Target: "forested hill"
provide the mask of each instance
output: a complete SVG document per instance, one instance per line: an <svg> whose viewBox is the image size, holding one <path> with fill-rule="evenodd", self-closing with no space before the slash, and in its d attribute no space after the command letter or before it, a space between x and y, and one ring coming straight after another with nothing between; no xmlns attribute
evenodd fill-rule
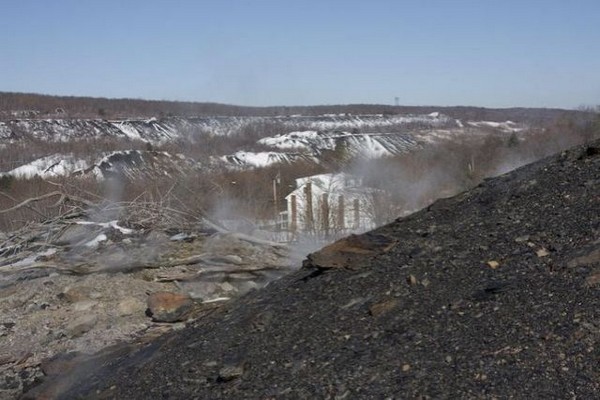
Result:
<svg viewBox="0 0 600 400"><path fill-rule="evenodd" d="M96 98L90 97L56 96L26 93L0 92L0 119L29 118L138 118L169 116L264 116L287 115L360 114L427 114L433 112L440 112L457 119L500 121L512 120L516 122L541 123L554 121L560 118L574 118L583 113L580 111L540 108L512 108L498 109L463 106L444 107L434 106L396 106L381 104L359 104L337 105L251 107L206 102L188 102L157 100Z"/></svg>

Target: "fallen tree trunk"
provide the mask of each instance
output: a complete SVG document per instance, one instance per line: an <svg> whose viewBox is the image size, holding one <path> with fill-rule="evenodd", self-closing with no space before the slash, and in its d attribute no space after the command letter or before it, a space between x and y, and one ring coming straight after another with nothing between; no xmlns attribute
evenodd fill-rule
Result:
<svg viewBox="0 0 600 400"><path fill-rule="evenodd" d="M287 248L289 247L285 244L263 239L257 238L246 234L235 232L230 231L218 224L203 216L202 222L211 228L222 234L230 236L250 243L264 245L281 248Z"/></svg>
<svg viewBox="0 0 600 400"><path fill-rule="evenodd" d="M35 203L43 200L55 197L59 197L58 201L52 206L55 207L62 204L68 200L72 200L89 206L94 206L94 204L84 199L68 195L64 193L58 191L54 191L37 197L29 198L19 203L14 206L4 210L0 210L0 214L8 213L17 210L21 208L26 207L30 209L43 216L45 215L38 210L30 206L31 203ZM4 193L1 194L15 200L11 197Z"/></svg>

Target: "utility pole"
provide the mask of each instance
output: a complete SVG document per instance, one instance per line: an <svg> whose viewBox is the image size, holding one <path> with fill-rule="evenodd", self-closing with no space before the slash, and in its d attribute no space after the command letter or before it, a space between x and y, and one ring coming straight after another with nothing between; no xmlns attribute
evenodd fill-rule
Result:
<svg viewBox="0 0 600 400"><path fill-rule="evenodd" d="M279 171L276 176L273 180L273 189L274 209L275 229L278 233L280 227L279 214L279 206L278 193L277 186L280 184L281 180L281 175Z"/></svg>
<svg viewBox="0 0 600 400"><path fill-rule="evenodd" d="M305 217L304 230L307 232L311 232L313 229L313 210L312 187L312 182L308 181L304 186L305 208Z"/></svg>
<svg viewBox="0 0 600 400"><path fill-rule="evenodd" d="M291 222L290 231L291 229L293 235L295 235L297 228L297 200L296 195L291 195Z"/></svg>
<svg viewBox="0 0 600 400"><path fill-rule="evenodd" d="M327 193L323 193L321 197L321 226L324 236L327 237L329 236L329 230L330 226L329 222L329 202L328 195Z"/></svg>
<svg viewBox="0 0 600 400"><path fill-rule="evenodd" d="M345 202L344 197L343 195L339 195L338 200L338 226L337 228L339 232L343 232L345 228Z"/></svg>

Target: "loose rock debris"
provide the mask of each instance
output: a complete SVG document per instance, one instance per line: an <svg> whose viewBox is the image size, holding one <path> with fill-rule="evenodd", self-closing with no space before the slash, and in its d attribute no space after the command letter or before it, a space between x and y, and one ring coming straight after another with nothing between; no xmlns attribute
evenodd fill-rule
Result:
<svg viewBox="0 0 600 400"><path fill-rule="evenodd" d="M122 341L165 333L165 329L178 328L177 322L187 322L201 317L205 312L251 290L261 288L272 280L290 271L292 263L285 245L234 233L214 229L215 223L172 226L163 220L144 225L130 217L111 220L98 219L97 213L76 212L38 224L30 224L15 232L3 233L0 237L0 398L13 398L43 375L40 366L43 360L72 352L92 353ZM174 217L166 221L181 222ZM187 240L179 240L184 234Z"/></svg>

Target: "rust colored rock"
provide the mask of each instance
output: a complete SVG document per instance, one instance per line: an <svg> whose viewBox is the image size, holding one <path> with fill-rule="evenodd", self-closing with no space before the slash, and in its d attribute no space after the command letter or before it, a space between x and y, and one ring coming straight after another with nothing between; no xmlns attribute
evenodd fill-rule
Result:
<svg viewBox="0 0 600 400"><path fill-rule="evenodd" d="M394 309L398 306L398 301L395 299L390 299L371 305L369 308L369 313L374 317L378 317Z"/></svg>
<svg viewBox="0 0 600 400"><path fill-rule="evenodd" d="M185 320L189 314L193 307L193 300L187 295L169 292L157 292L149 295L147 301L148 313L155 322L175 322Z"/></svg>
<svg viewBox="0 0 600 400"><path fill-rule="evenodd" d="M550 253L546 248L541 248L536 251L536 255L541 258L541 257L545 257L551 254Z"/></svg>
<svg viewBox="0 0 600 400"><path fill-rule="evenodd" d="M586 286L591 287L599 286L600 284L600 272L597 272L587 277L586 282Z"/></svg>
<svg viewBox="0 0 600 400"><path fill-rule="evenodd" d="M411 273L406 279L407 283L412 286L416 285L418 282L417 278L413 275Z"/></svg>
<svg viewBox="0 0 600 400"><path fill-rule="evenodd" d="M337 268L341 268L354 269L361 265L364 265L366 260L378 254L387 252L393 248L398 242L387 236L379 234L366 233L361 235L351 235L348 237L337 241L332 244L325 247L319 251L309 255L302 265L305 267L315 267L324 269Z"/></svg>
<svg viewBox="0 0 600 400"><path fill-rule="evenodd" d="M575 258L568 262L567 266L570 268L575 268L581 266L589 266L597 264L600 264L600 245L594 249L587 254Z"/></svg>
<svg viewBox="0 0 600 400"><path fill-rule="evenodd" d="M223 367L219 372L218 380L222 382L228 382L240 378L243 374L244 370L243 365L229 365Z"/></svg>

